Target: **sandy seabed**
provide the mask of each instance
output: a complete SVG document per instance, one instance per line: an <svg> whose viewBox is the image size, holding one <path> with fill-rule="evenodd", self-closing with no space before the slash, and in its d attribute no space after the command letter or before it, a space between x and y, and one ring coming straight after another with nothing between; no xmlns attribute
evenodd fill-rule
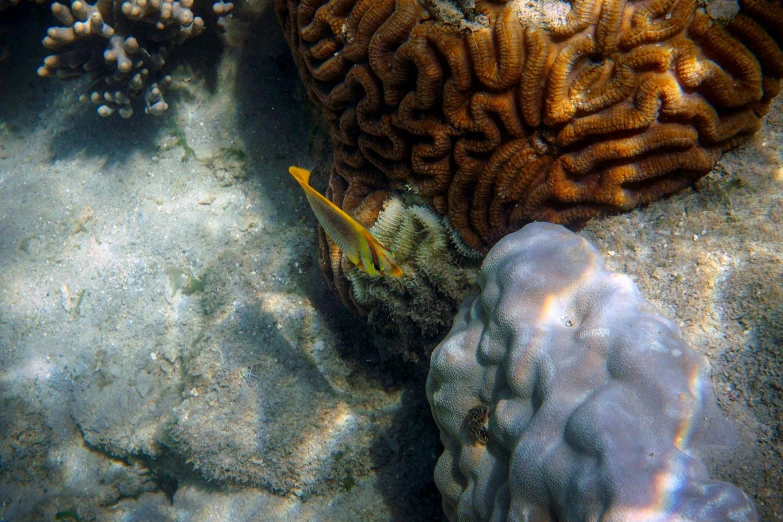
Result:
<svg viewBox="0 0 783 522"><path fill-rule="evenodd" d="M297 184L285 173L290 163L312 168L325 157L324 141L273 16L269 12L253 25L244 46L225 49L207 34L178 49L173 83L165 95L171 109L162 117L102 118L76 100L85 83L39 80L34 71L46 53L39 44L44 28L33 23L15 25L6 36L12 55L0 65L0 520L440 520L440 497L430 477L441 446L423 393L427 366L380 354L364 321L345 311L323 282L317 266L315 222ZM646 297L679 325L686 340L713 362L713 386L723 413L738 427L740 444L733 458L716 469L715 477L736 483L754 497L764 520L779 520L783 511L783 351L783 150L783 102L777 100L759 135L729 155L693 190L629 214L591 222L582 234L599 246L611 268L631 275ZM322 187L326 180L316 168L314 183Z"/></svg>

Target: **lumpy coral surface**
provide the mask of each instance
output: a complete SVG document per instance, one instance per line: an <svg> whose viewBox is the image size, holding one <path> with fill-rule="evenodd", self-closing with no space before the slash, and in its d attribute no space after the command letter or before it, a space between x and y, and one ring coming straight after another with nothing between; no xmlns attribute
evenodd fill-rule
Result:
<svg viewBox="0 0 783 522"><path fill-rule="evenodd" d="M464 302L449 334L433 353L426 391L445 448L435 470L435 481L443 497L444 510L451 521L519 520L536 521L688 521L757 520L755 507L746 494L731 484L711 479L700 457L732 441L732 429L718 411L709 385L708 361L684 343L673 323L656 313L627 276L607 271L599 252L584 239L558 225L535 223L503 239L487 254L479 280L482 293Z"/></svg>
<svg viewBox="0 0 783 522"><path fill-rule="evenodd" d="M695 0L560 0L450 2L442 0L276 0L277 11L311 97L323 108L332 130L335 158L328 197L371 226L390 191L412 189L425 196L473 248L485 251L506 234L538 219L577 227L596 215L627 210L685 188L712 168L720 155L756 131L783 78L783 11L778 0L722 0L700 3Z"/></svg>

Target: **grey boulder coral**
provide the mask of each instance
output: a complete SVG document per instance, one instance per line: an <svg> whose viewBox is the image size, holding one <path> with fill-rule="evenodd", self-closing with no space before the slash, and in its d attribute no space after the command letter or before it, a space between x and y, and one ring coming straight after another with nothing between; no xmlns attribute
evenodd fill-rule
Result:
<svg viewBox="0 0 783 522"><path fill-rule="evenodd" d="M628 276L608 271L596 247L559 225L533 223L501 240L485 257L479 280L481 293L464 301L449 334L433 353L426 391L445 449L436 466L435 481L443 496L443 507L450 521L520 520L533 521L570 521L757 520L755 506L745 493L731 484L711 479L700 456L729 442L734 431L718 410L710 387L708 361L684 342L674 324L654 311Z"/></svg>

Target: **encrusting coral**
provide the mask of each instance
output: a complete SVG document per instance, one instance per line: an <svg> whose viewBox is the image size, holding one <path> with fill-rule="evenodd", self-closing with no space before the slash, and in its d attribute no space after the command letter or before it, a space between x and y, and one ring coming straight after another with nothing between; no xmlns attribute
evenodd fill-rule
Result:
<svg viewBox="0 0 783 522"><path fill-rule="evenodd" d="M595 215L627 210L687 187L713 167L720 155L757 131L783 76L783 11L778 0L717 0L700 3L695 0L572 0L508 0L453 2L442 0L276 0L276 10L311 98L320 106L331 127L335 158L327 196L350 215L364 218L369 228L391 193L411 188L430 202L475 250L485 251L505 235L531 221L542 220L578 227ZM320 250L329 281L343 277L329 247Z"/></svg>
<svg viewBox="0 0 783 522"><path fill-rule="evenodd" d="M432 354L426 392L444 447L434 474L448 520L611 521L757 521L756 509L749 497L735 486L711 478L701 458L712 457L735 442L736 434L718 409L710 385L708 360L686 344L673 323L656 313L628 276L608 271L596 247L558 224L533 223L497 242L484 261L479 278L481 293L464 301L448 335Z"/></svg>
<svg viewBox="0 0 783 522"><path fill-rule="evenodd" d="M39 76L65 79L85 75L91 80L88 93L81 96L82 101L96 103L98 114L105 117L117 112L125 119L133 114L132 100L143 95L147 114L160 115L169 107L163 97L163 91L172 79L164 73L164 67L175 46L202 33L205 26L203 19L194 15L194 0L97 0L92 4L84 0L74 0L69 7L57 2L51 3L51 11L63 26L49 28L43 44L57 53L45 58L44 63L38 70ZM213 12L221 18L231 12L234 4L221 1L212 4Z"/></svg>

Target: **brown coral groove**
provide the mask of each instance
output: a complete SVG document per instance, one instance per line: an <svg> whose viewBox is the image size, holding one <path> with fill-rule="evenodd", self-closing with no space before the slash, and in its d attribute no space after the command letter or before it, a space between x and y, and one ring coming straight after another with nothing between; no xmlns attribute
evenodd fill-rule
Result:
<svg viewBox="0 0 783 522"><path fill-rule="evenodd" d="M624 211L687 187L711 169L721 154L757 131L783 76L783 11L780 0L739 0L740 12L727 21L715 21L696 0L572 0L570 11L558 19L548 1L476 0L474 9L444 0L276 0L277 12L310 95L325 111L335 145L329 197L348 212L369 222L391 192L410 186L428 199L472 247L484 251L506 234L533 220L545 220L577 227L596 215ZM341 272L349 266L322 236L322 265L346 304L356 307Z"/></svg>

